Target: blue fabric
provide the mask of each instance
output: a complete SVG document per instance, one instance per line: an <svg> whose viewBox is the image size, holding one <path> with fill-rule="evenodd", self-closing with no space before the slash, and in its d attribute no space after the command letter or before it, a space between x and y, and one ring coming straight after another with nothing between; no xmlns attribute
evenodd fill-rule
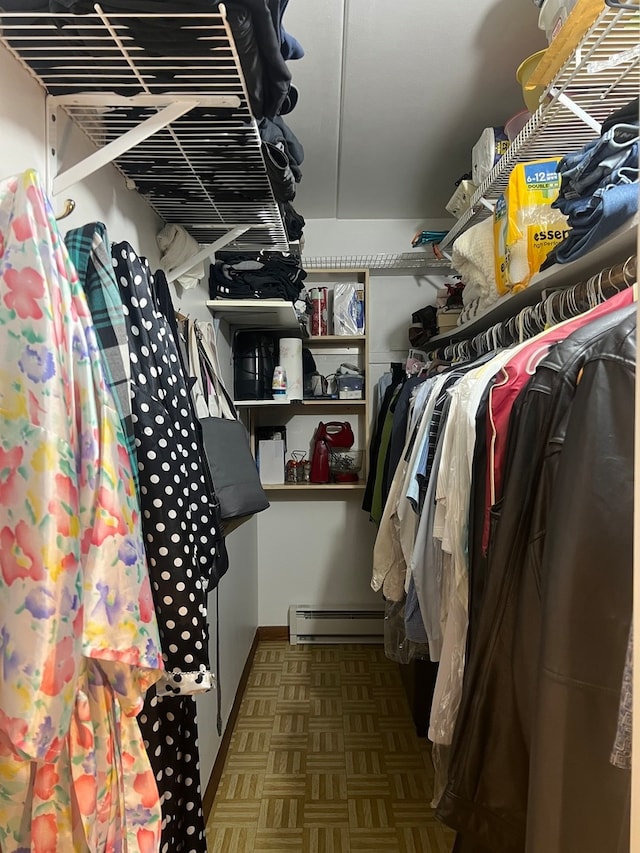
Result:
<svg viewBox="0 0 640 853"><path fill-rule="evenodd" d="M586 195L595 188L615 169L627 165L633 166L637 165L638 150L637 145L639 133L637 124L617 124L612 127L598 139L590 141L578 152L571 153L561 160L557 168L562 180L560 194L566 198Z"/></svg>
<svg viewBox="0 0 640 853"><path fill-rule="evenodd" d="M572 229L567 238L555 248L555 258L557 263L567 263L581 256L605 239L632 217L638 211L638 197L639 187L638 183L613 185L598 189L590 199L588 208L571 220Z"/></svg>
<svg viewBox="0 0 640 853"><path fill-rule="evenodd" d="M415 643L424 644L428 644L428 639L417 595L414 579L411 577L405 603L405 632L407 639Z"/></svg>
<svg viewBox="0 0 640 853"><path fill-rule="evenodd" d="M281 34L281 53L284 60L293 60L301 58L306 54L302 46L297 40L297 39L282 29Z"/></svg>

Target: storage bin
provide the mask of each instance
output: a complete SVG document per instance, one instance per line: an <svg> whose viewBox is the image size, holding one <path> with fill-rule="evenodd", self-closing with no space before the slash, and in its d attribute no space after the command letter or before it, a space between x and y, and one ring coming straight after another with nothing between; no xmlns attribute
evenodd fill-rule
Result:
<svg viewBox="0 0 640 853"><path fill-rule="evenodd" d="M445 334L457 327L459 318L461 313L461 309L449 309L442 311L438 311L437 318L439 334Z"/></svg>
<svg viewBox="0 0 640 853"><path fill-rule="evenodd" d="M571 11L576 4L577 0L545 0L540 10L538 24L539 28L545 32L548 41L550 44L556 36L569 15Z"/></svg>
<svg viewBox="0 0 640 853"><path fill-rule="evenodd" d="M449 201L445 206L446 210L451 213L454 217L459 218L470 206L471 198L478 187L472 181L468 180L462 180L451 197Z"/></svg>
<svg viewBox="0 0 640 853"><path fill-rule="evenodd" d="M524 110L512 116L505 124L505 132L510 143L512 142L524 127L531 117L532 114L527 110Z"/></svg>
<svg viewBox="0 0 640 853"><path fill-rule="evenodd" d="M528 110L533 113L537 110L544 90L543 86L534 86L529 83L530 79L546 51L547 50L541 50L529 56L521 63L516 72L516 78L522 87L523 95L523 99Z"/></svg>

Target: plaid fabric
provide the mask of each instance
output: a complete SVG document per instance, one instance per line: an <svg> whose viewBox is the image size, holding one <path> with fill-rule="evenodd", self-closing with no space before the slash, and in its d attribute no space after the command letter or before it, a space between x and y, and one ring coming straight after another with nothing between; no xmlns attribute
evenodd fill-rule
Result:
<svg viewBox="0 0 640 853"><path fill-rule="evenodd" d="M124 432L127 450L131 460L134 477L138 488L138 467L135 448L130 389L131 366L123 306L115 276L105 224L98 222L67 232L65 241L71 260L76 269L87 299L101 351L104 370Z"/></svg>

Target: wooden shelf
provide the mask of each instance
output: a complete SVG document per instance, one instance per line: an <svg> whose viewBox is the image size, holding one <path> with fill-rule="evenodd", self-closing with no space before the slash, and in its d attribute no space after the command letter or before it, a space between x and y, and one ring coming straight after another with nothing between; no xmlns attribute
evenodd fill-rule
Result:
<svg viewBox="0 0 640 853"><path fill-rule="evenodd" d="M308 483L263 484L264 491L304 491L309 492L314 491L359 490L364 490L366 486L366 482L360 481L357 483L340 483L318 484Z"/></svg>
<svg viewBox="0 0 640 853"><path fill-rule="evenodd" d="M208 300L206 304L213 316L226 321L232 326L239 328L266 328L295 330L301 336L297 315L292 303L282 300Z"/></svg>
<svg viewBox="0 0 640 853"><path fill-rule="evenodd" d="M366 405L366 400L362 399L344 400L318 398L299 401L285 401L281 402L273 400L234 401L234 407L239 408L268 407L281 407L285 406L294 407L319 407L323 408L328 407L357 407Z"/></svg>
<svg viewBox="0 0 640 853"><path fill-rule="evenodd" d="M303 345L320 346L324 345L331 346L338 344L342 344L346 346L360 345L364 345L366 339L364 335L327 335L323 336L312 336L303 339Z"/></svg>

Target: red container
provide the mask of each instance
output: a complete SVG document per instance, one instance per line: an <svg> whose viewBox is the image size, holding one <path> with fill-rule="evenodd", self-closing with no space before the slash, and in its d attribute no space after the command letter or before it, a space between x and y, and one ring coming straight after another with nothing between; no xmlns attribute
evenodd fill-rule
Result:
<svg viewBox="0 0 640 853"><path fill-rule="evenodd" d="M311 292L312 306L311 323L310 336L324 336L328 335L327 322L328 292L326 287L320 288L313 288Z"/></svg>

